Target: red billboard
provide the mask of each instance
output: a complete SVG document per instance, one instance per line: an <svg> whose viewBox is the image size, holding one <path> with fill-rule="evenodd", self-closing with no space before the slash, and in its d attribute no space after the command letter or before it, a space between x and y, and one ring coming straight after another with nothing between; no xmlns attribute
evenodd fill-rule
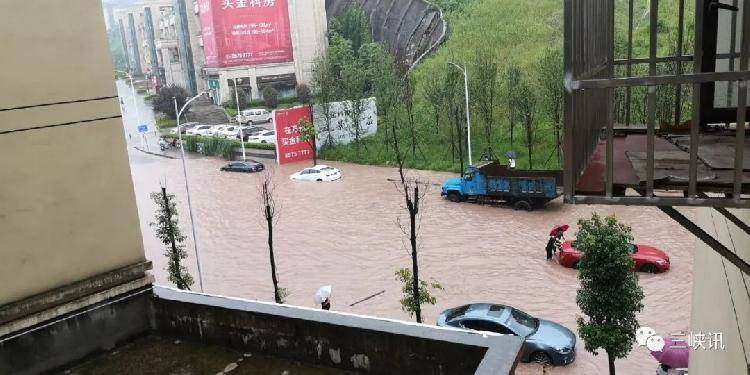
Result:
<svg viewBox="0 0 750 375"><path fill-rule="evenodd" d="M279 164L284 164L308 160L312 160L313 156L311 145L307 142L302 141L299 126L300 120L304 118L312 123L312 113L310 107L304 106L274 111L274 117L276 136L276 144L277 160Z"/></svg>
<svg viewBox="0 0 750 375"><path fill-rule="evenodd" d="M203 44L207 67L227 67L287 62L293 62L293 53L287 0L199 0L199 7Z"/></svg>

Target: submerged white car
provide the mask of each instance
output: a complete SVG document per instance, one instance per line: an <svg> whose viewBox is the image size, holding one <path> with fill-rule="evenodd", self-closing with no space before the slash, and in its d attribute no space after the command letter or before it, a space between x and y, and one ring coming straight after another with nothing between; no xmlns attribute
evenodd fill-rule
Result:
<svg viewBox="0 0 750 375"><path fill-rule="evenodd" d="M326 165L317 165L310 168L306 168L299 172L294 173L290 177L291 180L300 181L333 181L341 179L342 175L340 170Z"/></svg>
<svg viewBox="0 0 750 375"><path fill-rule="evenodd" d="M276 144L276 132L272 130L265 130L255 134L249 136L247 142L252 143L265 143Z"/></svg>

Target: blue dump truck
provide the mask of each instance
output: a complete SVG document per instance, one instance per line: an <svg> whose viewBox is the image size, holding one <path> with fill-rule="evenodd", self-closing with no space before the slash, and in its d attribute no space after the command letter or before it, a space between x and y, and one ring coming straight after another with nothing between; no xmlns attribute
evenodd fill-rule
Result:
<svg viewBox="0 0 750 375"><path fill-rule="evenodd" d="M469 166L463 177L449 179L443 184L441 195L454 202L473 200L481 203L488 201L503 201L512 205L515 209L531 211L535 208L539 208L562 194L562 171L519 170L513 169L494 161L483 161L473 166Z"/></svg>

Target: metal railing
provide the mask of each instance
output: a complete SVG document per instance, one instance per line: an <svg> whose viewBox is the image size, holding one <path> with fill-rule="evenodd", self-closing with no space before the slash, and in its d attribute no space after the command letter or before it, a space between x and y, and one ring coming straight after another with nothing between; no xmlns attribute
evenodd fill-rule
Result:
<svg viewBox="0 0 750 375"><path fill-rule="evenodd" d="M716 0L695 0L695 41L692 55L684 55L686 0L679 0L676 55L663 57L658 56L659 0L651 0L649 7L649 50L647 58L633 58L634 0L628 1L627 42L626 58L615 59L615 0L564 0L564 61L566 94L565 101L564 161L565 171L564 187L566 202L639 205L684 206L750 207L750 200L742 199L742 193L748 193L748 183L743 184L745 131L735 131L734 145L735 155L732 186L723 189L724 197L708 197L698 193L718 192L713 185L702 183L698 178L701 126L707 119L701 117L704 107L713 103L702 102L703 85L713 85L717 82L737 82L736 124L745 124L747 105L747 83L750 78L748 67L748 47L750 43L750 1L742 0L740 52L736 51L737 28L732 24L730 38L732 42L729 53L715 53L715 60L725 59L730 62L728 72L704 71L704 11L717 4ZM654 176L657 115L657 100L662 100L657 91L658 86L673 88L673 124L676 128L683 117L683 87L692 88L692 114L689 131L689 158L688 171L682 197L657 195ZM645 89L645 184L636 187L637 195L626 195L621 187L615 185L615 140L614 97L616 89L624 93L625 113L623 122L626 130L631 124L631 102L633 89ZM602 140L604 144L604 190L602 195L586 194L577 190L578 182ZM673 63L673 70L667 74L657 73L658 63ZM634 77L633 66L648 65L648 74ZM683 73L683 64L693 64L693 73ZM624 77L615 76L616 68L625 69ZM739 69L735 70L735 58L739 58ZM719 7L731 7L720 3Z"/></svg>

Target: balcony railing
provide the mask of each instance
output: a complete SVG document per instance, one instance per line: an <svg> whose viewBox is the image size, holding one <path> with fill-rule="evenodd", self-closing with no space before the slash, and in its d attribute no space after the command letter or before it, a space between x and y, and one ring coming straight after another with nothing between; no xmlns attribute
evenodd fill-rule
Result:
<svg viewBox="0 0 750 375"><path fill-rule="evenodd" d="M634 0L624 3L628 8L615 10L615 0L565 0L564 56L566 89L564 149L565 157L565 195L567 203L582 203L677 206L750 207L750 146L741 125L746 123L747 108L748 56L750 41L750 5L720 3L715 0L695 0L695 9L686 8L686 0L679 0L675 51L668 56L658 55L660 18L658 0L648 2L648 57L633 58L634 20ZM627 39L625 56L615 56L615 25L626 25ZM694 15L695 35L691 55L686 53L686 14ZM643 94L646 103L642 112L643 123L634 120L634 107L640 104L633 98L637 92ZM616 15L627 15L627 24L615 19ZM729 51L719 51L726 43Z"/></svg>

